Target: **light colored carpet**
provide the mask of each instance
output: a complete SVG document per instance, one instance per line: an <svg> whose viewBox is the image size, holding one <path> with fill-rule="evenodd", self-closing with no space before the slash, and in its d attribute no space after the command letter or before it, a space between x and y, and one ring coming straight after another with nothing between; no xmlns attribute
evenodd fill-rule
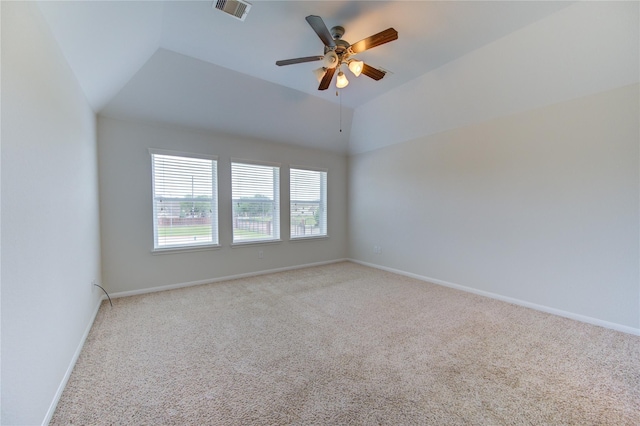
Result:
<svg viewBox="0 0 640 426"><path fill-rule="evenodd" d="M222 424L376 424L493 425L586 424L640 425L640 338L350 263L341 263L114 300L113 308L104 302L57 408L51 424Z"/></svg>

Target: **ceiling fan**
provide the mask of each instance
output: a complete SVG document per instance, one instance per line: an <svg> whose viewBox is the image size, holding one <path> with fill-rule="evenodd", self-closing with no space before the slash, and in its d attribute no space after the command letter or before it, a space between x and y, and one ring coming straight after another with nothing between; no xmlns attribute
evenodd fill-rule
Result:
<svg viewBox="0 0 640 426"><path fill-rule="evenodd" d="M326 90L329 86L337 69L338 71L336 86L340 88L346 87L348 81L340 68L344 63L357 78L361 73L377 81L383 78L386 73L352 57L364 51L398 39L398 34L395 29L390 28L352 44L342 40L345 30L342 26L336 26L328 29L320 16L310 15L305 18L309 24L324 44L324 55L303 57L277 61L275 65L282 66L322 60L324 65L320 68L313 71L320 83L318 90Z"/></svg>

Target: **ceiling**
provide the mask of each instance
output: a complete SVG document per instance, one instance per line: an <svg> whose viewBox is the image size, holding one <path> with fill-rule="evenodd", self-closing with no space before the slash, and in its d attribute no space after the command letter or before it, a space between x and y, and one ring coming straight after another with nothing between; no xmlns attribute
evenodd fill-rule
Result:
<svg viewBox="0 0 640 426"><path fill-rule="evenodd" d="M211 1L124 1L38 2L39 9L94 110L106 116L170 123L197 129L212 130L287 143L346 152L350 135L350 124L354 109L414 79L567 6L571 2L457 1L254 1L244 23L214 8ZM321 16L328 28L341 24L346 30L343 39L353 43L390 27L398 31L399 39L357 55L367 63L391 72L377 82L363 75L357 78L346 72L350 84L337 95L334 84L326 91L317 91L318 82L311 72L321 63L312 62L281 67L275 65L276 60L323 54L323 44L304 19L312 14Z"/></svg>

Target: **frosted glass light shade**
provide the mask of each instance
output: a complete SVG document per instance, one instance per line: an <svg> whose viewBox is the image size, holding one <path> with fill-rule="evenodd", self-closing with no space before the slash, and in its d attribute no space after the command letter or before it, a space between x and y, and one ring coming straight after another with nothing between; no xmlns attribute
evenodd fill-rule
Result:
<svg viewBox="0 0 640 426"><path fill-rule="evenodd" d="M351 60L348 65L349 70L357 77L361 74L364 65L363 61L353 60Z"/></svg>
<svg viewBox="0 0 640 426"><path fill-rule="evenodd" d="M322 67L314 70L313 71L313 72L316 78L319 83L321 82L326 72L326 69Z"/></svg>
<svg viewBox="0 0 640 426"><path fill-rule="evenodd" d="M349 83L349 82L346 77L342 71L341 70L338 74L336 82L336 87L338 88L342 88L346 87Z"/></svg>

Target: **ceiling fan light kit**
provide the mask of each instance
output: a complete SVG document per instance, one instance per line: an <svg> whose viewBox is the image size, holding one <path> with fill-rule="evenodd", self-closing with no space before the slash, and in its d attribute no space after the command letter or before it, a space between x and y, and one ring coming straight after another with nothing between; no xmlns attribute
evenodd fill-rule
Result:
<svg viewBox="0 0 640 426"><path fill-rule="evenodd" d="M334 26L329 30L320 16L310 15L305 18L314 31L324 44L324 56L312 56L276 61L276 65L281 66L322 60L324 66L313 71L320 84L317 90L326 90L329 86L335 72L342 64L346 64L351 72L357 77L363 74L377 81L383 78L386 72L373 67L360 60L354 59L353 56L364 51L398 39L398 34L395 29L390 28L359 41L353 45L341 39L346 30L340 26ZM349 83L343 72L339 70L336 81L336 88L345 88Z"/></svg>

